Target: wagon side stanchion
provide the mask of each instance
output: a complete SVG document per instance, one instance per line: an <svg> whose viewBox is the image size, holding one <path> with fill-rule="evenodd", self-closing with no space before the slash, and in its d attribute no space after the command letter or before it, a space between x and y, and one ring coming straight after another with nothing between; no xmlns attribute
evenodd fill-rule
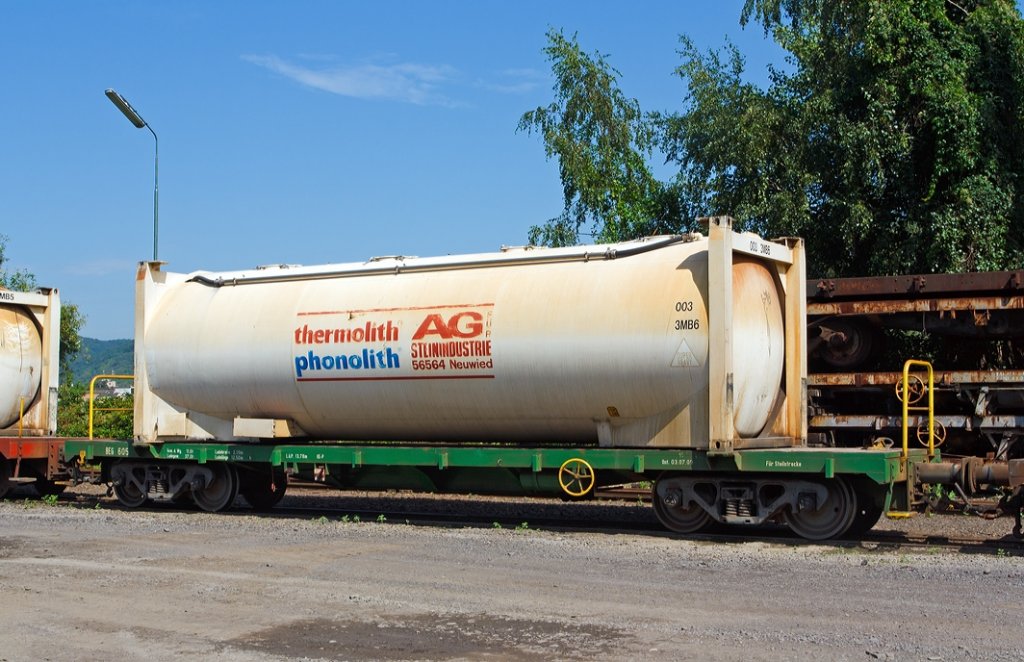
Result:
<svg viewBox="0 0 1024 662"><path fill-rule="evenodd" d="M89 440L94 439L94 428L95 412L133 411L134 407L96 407L95 385L98 380L103 379L126 379L133 380L135 375L117 374L101 374L93 377L90 382L89 387L88 433Z"/></svg>

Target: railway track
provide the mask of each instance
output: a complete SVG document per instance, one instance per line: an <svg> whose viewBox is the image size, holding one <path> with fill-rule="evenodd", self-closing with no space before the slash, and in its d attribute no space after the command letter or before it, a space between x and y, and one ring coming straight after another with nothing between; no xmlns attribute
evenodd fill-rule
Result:
<svg viewBox="0 0 1024 662"><path fill-rule="evenodd" d="M935 532L926 533L878 528L869 531L861 539L840 539L823 542L810 542L798 537L782 525L768 525L756 528L716 526L706 533L685 536L667 531L660 525L644 497L650 498L648 489L622 488L603 491L590 500L562 502L532 498L497 498L469 500L450 495L439 498L377 493L353 495L320 486L294 485L283 502L269 512L257 513L240 505L217 516L254 516L329 522L449 527L494 528L526 531L531 530L562 531L614 534L629 533L673 539L683 539L716 544L739 544L755 542L792 546L815 545L870 552L934 552L943 550L966 553L1024 557L1024 541L1010 536L1011 518L1001 518L1006 524L999 535L977 535L944 531L943 517L935 518ZM108 498L97 493L69 495L57 501L57 505L92 508L97 507L123 509ZM153 511L182 510L178 505L157 503L146 507ZM960 516L951 515L946 522L948 529Z"/></svg>
<svg viewBox="0 0 1024 662"><path fill-rule="evenodd" d="M1014 538L1008 535L999 538L975 536L931 534L912 534L904 532L873 530L867 533L861 541L848 541L869 548L873 544L878 549L919 549L928 550L940 548L950 548L961 552L988 553L1010 556L1024 556L1024 540Z"/></svg>

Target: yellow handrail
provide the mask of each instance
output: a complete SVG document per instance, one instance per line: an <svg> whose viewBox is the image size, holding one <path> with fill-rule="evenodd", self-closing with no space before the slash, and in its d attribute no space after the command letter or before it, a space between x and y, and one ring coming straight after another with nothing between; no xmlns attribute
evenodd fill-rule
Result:
<svg viewBox="0 0 1024 662"><path fill-rule="evenodd" d="M932 366L929 362L911 359L905 362L903 370L902 388L900 394L903 415L902 426L902 457L905 461L909 456L908 441L909 411L927 411L928 419L928 456L931 460L934 456L935 429L934 416L934 374ZM925 367L927 374L927 406L910 407L910 370L912 366Z"/></svg>
<svg viewBox="0 0 1024 662"><path fill-rule="evenodd" d="M94 415L94 411L131 411L133 408L123 407L118 407L98 408L94 407L95 398L94 389L96 381L100 379L130 379L134 380L134 375L105 374L107 375L95 375L90 382L89 389L88 438L93 440Z"/></svg>

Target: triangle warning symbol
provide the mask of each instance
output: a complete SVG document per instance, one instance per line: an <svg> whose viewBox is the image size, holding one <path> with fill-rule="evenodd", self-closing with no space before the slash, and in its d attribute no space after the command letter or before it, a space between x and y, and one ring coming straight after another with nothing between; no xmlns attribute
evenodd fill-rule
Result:
<svg viewBox="0 0 1024 662"><path fill-rule="evenodd" d="M699 367L699 363L684 338L681 343L670 365L673 367Z"/></svg>

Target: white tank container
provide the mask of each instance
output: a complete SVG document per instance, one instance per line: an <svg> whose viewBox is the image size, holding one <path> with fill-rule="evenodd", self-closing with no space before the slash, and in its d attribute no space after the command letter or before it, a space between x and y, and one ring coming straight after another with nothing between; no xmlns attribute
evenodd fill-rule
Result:
<svg viewBox="0 0 1024 662"><path fill-rule="evenodd" d="M59 300L55 291L48 290L26 293L0 289L0 434L45 435L54 433L56 422L55 402L57 385L57 372L55 362L51 363L50 357L55 359L59 328Z"/></svg>
<svg viewBox="0 0 1024 662"><path fill-rule="evenodd" d="M728 441L787 438L787 444L802 436L785 416L787 339L783 272L792 269L792 249L727 230L730 243L754 244L711 270L726 271L732 286L730 321L719 319L719 335L728 334L731 369L714 376L709 327L709 239L700 236L662 237L622 244L554 249L516 249L494 254L421 259L394 257L356 264L315 267L274 267L243 272L178 274L162 272L156 262L140 268L136 344L136 436L141 443L177 439L236 440L285 435L335 440L478 441L636 446L708 447L712 436L711 392L729 399Z"/></svg>

